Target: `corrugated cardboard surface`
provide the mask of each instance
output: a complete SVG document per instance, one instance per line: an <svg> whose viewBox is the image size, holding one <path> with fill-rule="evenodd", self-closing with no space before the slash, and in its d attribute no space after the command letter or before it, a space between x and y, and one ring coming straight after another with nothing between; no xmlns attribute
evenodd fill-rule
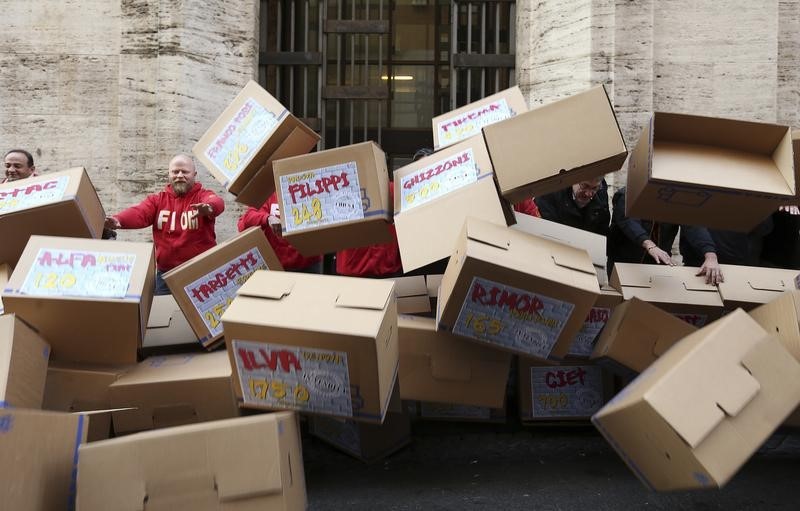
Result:
<svg viewBox="0 0 800 511"><path fill-rule="evenodd" d="M655 306L634 297L618 306L613 313L605 328L601 333L591 357L606 368L627 377L632 373L640 373L673 345L696 330L697 328Z"/></svg>
<svg viewBox="0 0 800 511"><path fill-rule="evenodd" d="M601 367L583 360L567 360L555 365L519 356L518 365L518 391L520 412L520 419L524 422L538 422L587 421L613 394L613 380Z"/></svg>
<svg viewBox="0 0 800 511"><path fill-rule="evenodd" d="M720 265L725 280L718 285L725 309L730 310L739 307L748 310L777 298L783 293L795 289L794 278L797 274L797 270L789 270L774 268L753 267L732 265Z"/></svg>
<svg viewBox="0 0 800 511"><path fill-rule="evenodd" d="M625 301L635 297L653 304L695 326L701 327L720 317L723 310L723 303L717 287L705 283L705 277L696 275L699 269L694 267L625 263L615 263L610 282L611 286L621 292Z"/></svg>
<svg viewBox="0 0 800 511"><path fill-rule="evenodd" d="M56 362L48 367L42 409L65 412L85 412L101 410L107 410L112 409L109 386L133 366L95 366L60 363ZM111 416L108 412L104 414L93 414L89 423L87 435L87 441L94 441L108 438L111 434Z"/></svg>
<svg viewBox="0 0 800 511"><path fill-rule="evenodd" d="M382 422L394 386L398 363L396 304L393 281L295 273L258 271L239 290L238 296L223 316L227 346L234 372L234 386L237 397L248 407L274 409L295 409L312 413L322 413L371 422ZM293 400L279 398L272 394L259 397L258 382L279 382ZM244 379L240 373L249 366L248 375ZM336 408L333 404L341 405L348 410Z"/></svg>
<svg viewBox="0 0 800 511"><path fill-rule="evenodd" d="M507 217L513 218L510 208L500 197L493 179L491 162L482 137L473 137L397 170L394 175L394 217L403 269L408 272L449 257L458 239L464 220L469 216L501 225L507 225ZM449 186L449 182L460 179L464 173L471 174L473 181L432 199L427 199L435 194L430 187L443 190ZM451 162L464 161L445 171L440 171ZM416 190L413 195L409 192L407 197L413 197L414 201L404 200L404 192ZM421 180L421 184L413 185L414 179Z"/></svg>
<svg viewBox="0 0 800 511"><path fill-rule="evenodd" d="M768 303L749 311L750 316L763 328L771 334L777 336L789 353L800 362L800 291L791 291L780 295Z"/></svg>
<svg viewBox="0 0 800 511"><path fill-rule="evenodd" d="M459 244L450 260L441 283L437 308L437 329L444 330L515 353L541 358L566 356L572 342L600 293L594 267L586 252L559 243L469 217L465 225Z"/></svg>
<svg viewBox="0 0 800 511"><path fill-rule="evenodd" d="M406 414L390 412L386 414L385 422L380 425L371 424L348 420L322 416L309 416L309 433L350 455L367 463L374 463L399 450L411 442L410 420Z"/></svg>
<svg viewBox="0 0 800 511"><path fill-rule="evenodd" d="M280 209L283 213L281 217L284 237L305 256L319 255L344 249L391 242L394 238L387 225L392 217L392 205L389 199L389 181L385 153L372 141L279 160L274 163L275 184ZM305 223L304 209L313 213L313 200L318 199L331 202L341 200L342 195L338 189L322 186L320 177L319 186L326 189L310 198L296 198L300 202L292 203L292 194L287 190L285 197L280 184L281 176L303 173L345 164L356 162L358 183L361 190L360 205L363 211L363 218L337 221L329 224L309 227L291 231L287 230L287 222L295 223L295 217L304 221L297 225ZM325 210L323 203L322 220L328 221L336 207ZM346 204L357 208L360 204L350 204L348 195ZM314 181L315 191L318 184Z"/></svg>
<svg viewBox="0 0 800 511"><path fill-rule="evenodd" d="M233 194L244 194L248 195L246 204L259 208L274 191L271 162L276 155L287 157L306 153L314 147L319 139L318 135L298 120L272 96L251 79L193 147L193 153L215 178ZM222 156L239 172L230 180L209 156L208 151L215 142L227 132L229 138L241 140L241 132L249 132L249 121L239 123L235 119L249 98L273 114L277 123L273 128L260 130L247 137L251 139L249 144L240 142L224 149L227 153ZM248 189L252 182L258 190Z"/></svg>
<svg viewBox="0 0 800 511"><path fill-rule="evenodd" d="M421 275L401 277L390 279L395 282L395 294L397 298L397 302L398 314L426 314L431 312L431 306L426 283L425 276Z"/></svg>
<svg viewBox="0 0 800 511"><path fill-rule="evenodd" d="M155 266L152 243L139 243L118 241L32 236L3 293L6 312L14 312L37 330L51 344L53 360L106 364L127 364L136 362L137 350L144 336L152 299ZM40 250L60 251L65 250L75 253L110 253L136 256L125 298L94 298L90 296L63 296L42 294L23 294L23 286L30 272L33 278L39 273L34 271ZM54 264L54 270L80 275L84 262L77 256L71 264L62 265ZM102 261L94 265L98 272L91 278L102 280Z"/></svg>
<svg viewBox="0 0 800 511"><path fill-rule="evenodd" d="M515 86L433 118L432 122L434 142L434 149L440 150L467 138L480 135L483 127L487 125L528 111L528 106L518 86Z"/></svg>
<svg viewBox="0 0 800 511"><path fill-rule="evenodd" d="M180 510L226 510L231 511L261 509L288 511L305 509L307 504L301 447L297 416L291 413L276 413L184 426L137 434L81 446L78 466L77 497L78 509L107 511L150 508Z"/></svg>
<svg viewBox="0 0 800 511"><path fill-rule="evenodd" d="M400 367L398 377L401 399L408 400L449 403L494 408L504 407L506 386L512 357L509 353L473 343L447 333L435 331L435 319L402 315L398 317L400 352Z"/></svg>
<svg viewBox="0 0 800 511"><path fill-rule="evenodd" d="M793 166L792 130L785 126L679 114L656 112L642 133L629 161L626 206L626 216L686 225L702 225L711 228L748 232L782 205L795 202L799 170Z"/></svg>
<svg viewBox="0 0 800 511"><path fill-rule="evenodd" d="M54 510L73 509L75 494L74 477L77 466L79 445L86 441L87 417L80 415L20 409L0 409L0 463L4 468L0 483L0 493L3 497L2 508L10 510Z"/></svg>
<svg viewBox="0 0 800 511"><path fill-rule="evenodd" d="M145 337L142 344L142 348L150 348L180 345L196 345L199 341L188 322L185 316L172 295L154 296L146 331Z"/></svg>
<svg viewBox="0 0 800 511"><path fill-rule="evenodd" d="M800 403L800 364L790 356L775 337L769 335L743 311L737 310L685 338L665 353L593 417L592 421L644 483L656 490L674 490L723 486Z"/></svg>
<svg viewBox="0 0 800 511"><path fill-rule="evenodd" d="M231 369L225 352L162 356L148 358L120 377L109 386L112 408L132 407L136 409L113 412L114 431L119 434L234 417L239 414L231 383Z"/></svg>
<svg viewBox="0 0 800 511"><path fill-rule="evenodd" d="M0 407L30 408L35 409L41 408L42 404L50 351L49 345L33 330L16 316L12 314L0 316Z"/></svg>
<svg viewBox="0 0 800 511"><path fill-rule="evenodd" d="M169 287L176 302L183 312L193 330L203 346L210 349L220 344L224 334L221 329L221 316L235 295L235 291L257 269L284 270L260 227L254 226L238 234L232 238L185 262L164 275L164 280ZM202 282L193 288L188 287L199 280ZM264 267L258 259L259 255L267 267ZM219 329L218 333L213 332L212 328Z"/></svg>
<svg viewBox="0 0 800 511"><path fill-rule="evenodd" d="M0 262L16 265L31 235L39 235L90 238L101 238L106 213L84 168L80 167L0 184L0 237L3 241L0 245ZM34 202L28 202L37 197Z"/></svg>
<svg viewBox="0 0 800 511"><path fill-rule="evenodd" d="M585 91L534 109L528 112L484 128L484 136L492 161L501 194L514 204L530 196L538 196L557 191L575 183L618 170L625 161L627 150L610 101L603 86L597 86Z"/></svg>

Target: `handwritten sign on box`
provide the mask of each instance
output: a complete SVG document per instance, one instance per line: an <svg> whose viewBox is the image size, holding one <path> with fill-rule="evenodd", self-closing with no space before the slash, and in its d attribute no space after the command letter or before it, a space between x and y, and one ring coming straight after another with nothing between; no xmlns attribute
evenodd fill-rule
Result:
<svg viewBox="0 0 800 511"><path fill-rule="evenodd" d="M460 153L432 163L416 172L401 179L401 210L408 210L434 200L451 192L477 181L479 170L475 162L474 155L470 147Z"/></svg>
<svg viewBox="0 0 800 511"><path fill-rule="evenodd" d="M28 295L100 298L124 298L128 292L136 259L136 254L125 253L41 248L27 273L20 292Z"/></svg>
<svg viewBox="0 0 800 511"><path fill-rule="evenodd" d="M480 134L483 127L515 116L505 98L490 103L467 111L457 116L446 119L438 123L436 127L440 147L447 146L476 135Z"/></svg>
<svg viewBox="0 0 800 511"><path fill-rule="evenodd" d="M596 366L563 366L553 367L532 366L530 377L532 396L532 413L534 418L583 417L591 417L603 404L602 369Z"/></svg>
<svg viewBox="0 0 800 511"><path fill-rule="evenodd" d="M293 232L364 218L357 165L355 161L287 175L280 176L280 192L283 199L286 231Z"/></svg>
<svg viewBox="0 0 800 511"><path fill-rule="evenodd" d="M453 329L454 334L499 345L523 353L541 358L547 358L575 308L573 304L478 277L474 277Z"/></svg>
<svg viewBox="0 0 800 511"><path fill-rule="evenodd" d="M46 204L54 203L63 199L69 182L69 176L63 175L53 179L29 184L21 184L12 188L7 188L0 191L0 215L33 208Z"/></svg>

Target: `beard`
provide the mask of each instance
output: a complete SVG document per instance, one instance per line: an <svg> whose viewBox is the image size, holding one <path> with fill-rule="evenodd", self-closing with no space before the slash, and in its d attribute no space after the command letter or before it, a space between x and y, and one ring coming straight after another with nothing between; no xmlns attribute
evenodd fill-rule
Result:
<svg viewBox="0 0 800 511"><path fill-rule="evenodd" d="M172 188L176 195L181 196L185 195L191 187L188 182L172 182Z"/></svg>

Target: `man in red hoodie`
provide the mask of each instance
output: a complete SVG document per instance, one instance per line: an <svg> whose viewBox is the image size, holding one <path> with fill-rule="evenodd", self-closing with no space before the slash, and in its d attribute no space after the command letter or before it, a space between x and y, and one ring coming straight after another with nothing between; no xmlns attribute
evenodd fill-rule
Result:
<svg viewBox="0 0 800 511"><path fill-rule="evenodd" d="M250 227L259 226L263 230L268 241L272 247L285 270L309 273L322 273L322 256L305 257L301 254L282 236L281 229L279 206L276 193L273 193L263 205L258 209L252 207L248 208L238 221L238 230L242 231Z"/></svg>
<svg viewBox="0 0 800 511"><path fill-rule="evenodd" d="M106 219L105 225L106 229L136 229L152 226L157 268L155 295L171 294L162 278L162 274L216 245L215 226L215 218L224 211L224 201L213 192L203 188L196 180L197 174L193 158L184 154L179 154L170 161L168 170L169 183L161 192L149 195L142 202Z"/></svg>

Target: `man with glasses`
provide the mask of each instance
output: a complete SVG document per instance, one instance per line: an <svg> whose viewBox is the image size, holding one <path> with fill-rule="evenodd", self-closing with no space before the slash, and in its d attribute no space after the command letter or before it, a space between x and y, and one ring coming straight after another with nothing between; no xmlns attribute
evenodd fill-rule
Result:
<svg viewBox="0 0 800 511"><path fill-rule="evenodd" d="M596 233L604 236L608 234L610 218L607 189L607 185L601 176L572 185L568 188L536 198L535 202L539 209L542 218L572 227Z"/></svg>

